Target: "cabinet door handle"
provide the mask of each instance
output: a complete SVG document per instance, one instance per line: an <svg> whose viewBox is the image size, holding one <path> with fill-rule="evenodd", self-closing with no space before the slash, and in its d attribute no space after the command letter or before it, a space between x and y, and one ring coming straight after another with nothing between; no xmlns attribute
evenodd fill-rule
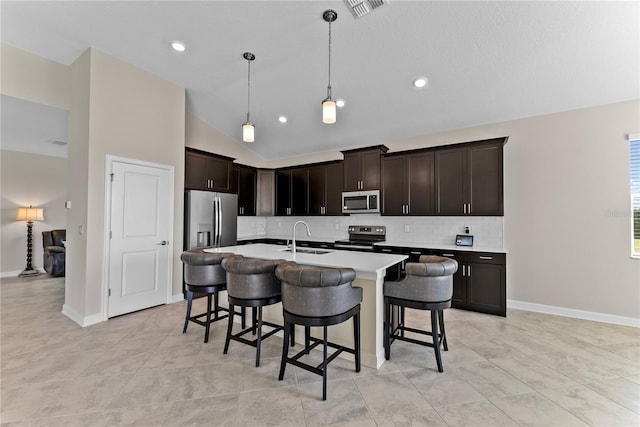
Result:
<svg viewBox="0 0 640 427"><path fill-rule="evenodd" d="M381 252L389 253L393 252L389 249L381 249Z"/></svg>
<svg viewBox="0 0 640 427"><path fill-rule="evenodd" d="M468 214L471 214L472 213L471 204L470 202L468 205Z"/></svg>
<svg viewBox="0 0 640 427"><path fill-rule="evenodd" d="M410 254L415 255L421 255L421 252L417 251L410 251Z"/></svg>
<svg viewBox="0 0 640 427"><path fill-rule="evenodd" d="M454 254L447 253L443 253L442 256L445 257L454 257Z"/></svg>
<svg viewBox="0 0 640 427"><path fill-rule="evenodd" d="M463 205L463 213L466 214L467 214L467 205L465 202Z"/></svg>
<svg viewBox="0 0 640 427"><path fill-rule="evenodd" d="M471 277L471 266L469 266L471 265L467 266L467 273L468 277Z"/></svg>
<svg viewBox="0 0 640 427"><path fill-rule="evenodd" d="M406 206L406 213L409 214L410 214L410 206L408 203Z"/></svg>
<svg viewBox="0 0 640 427"><path fill-rule="evenodd" d="M487 260L491 260L494 258L490 256L479 256L479 259Z"/></svg>

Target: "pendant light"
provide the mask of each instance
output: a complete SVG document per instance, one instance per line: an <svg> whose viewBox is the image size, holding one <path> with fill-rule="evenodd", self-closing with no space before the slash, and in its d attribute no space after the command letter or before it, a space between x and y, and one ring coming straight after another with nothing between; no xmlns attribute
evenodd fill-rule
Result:
<svg viewBox="0 0 640 427"><path fill-rule="evenodd" d="M249 52L245 52L243 55L243 59L247 60L248 66L248 85L247 108L247 117L246 121L242 126L243 141L249 143L254 142L255 131L255 127L250 121L250 67L251 61L255 60L255 55Z"/></svg>
<svg viewBox="0 0 640 427"><path fill-rule="evenodd" d="M329 29L328 70L328 78L327 97L323 100L322 105L323 122L327 124L332 124L336 122L336 103L334 99L332 99L331 76L331 23L337 19L337 14L335 10L329 9L323 13L323 20L329 23Z"/></svg>

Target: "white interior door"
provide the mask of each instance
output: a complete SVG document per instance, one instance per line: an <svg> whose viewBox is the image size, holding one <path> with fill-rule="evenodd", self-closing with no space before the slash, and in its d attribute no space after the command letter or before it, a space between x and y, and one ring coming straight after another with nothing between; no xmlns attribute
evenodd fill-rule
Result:
<svg viewBox="0 0 640 427"><path fill-rule="evenodd" d="M169 238L172 234L171 213L171 190L172 175L169 169L118 161L112 161L111 166L111 198L109 268L109 277L108 318L161 304L167 303L167 290L170 285L170 249Z"/></svg>

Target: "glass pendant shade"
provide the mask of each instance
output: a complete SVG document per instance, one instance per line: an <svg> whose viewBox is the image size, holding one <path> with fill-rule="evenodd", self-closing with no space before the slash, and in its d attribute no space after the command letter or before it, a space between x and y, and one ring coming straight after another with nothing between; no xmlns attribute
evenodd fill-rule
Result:
<svg viewBox="0 0 640 427"><path fill-rule="evenodd" d="M332 124L336 122L336 117L337 113L336 106L336 102L330 98L326 98L322 103L323 123L328 124Z"/></svg>
<svg viewBox="0 0 640 427"><path fill-rule="evenodd" d="M249 143L254 142L255 126L250 122L245 122L242 127L243 133L243 141Z"/></svg>

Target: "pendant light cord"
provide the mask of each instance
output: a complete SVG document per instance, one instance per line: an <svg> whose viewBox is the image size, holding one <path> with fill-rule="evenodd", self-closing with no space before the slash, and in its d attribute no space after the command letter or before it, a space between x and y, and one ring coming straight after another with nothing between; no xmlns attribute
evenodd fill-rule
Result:
<svg viewBox="0 0 640 427"><path fill-rule="evenodd" d="M328 60L328 83L327 94L327 98L331 99L331 21L329 21L329 39Z"/></svg>
<svg viewBox="0 0 640 427"><path fill-rule="evenodd" d="M251 60L247 60L248 64L248 87L247 106L247 122L250 122L250 68Z"/></svg>

